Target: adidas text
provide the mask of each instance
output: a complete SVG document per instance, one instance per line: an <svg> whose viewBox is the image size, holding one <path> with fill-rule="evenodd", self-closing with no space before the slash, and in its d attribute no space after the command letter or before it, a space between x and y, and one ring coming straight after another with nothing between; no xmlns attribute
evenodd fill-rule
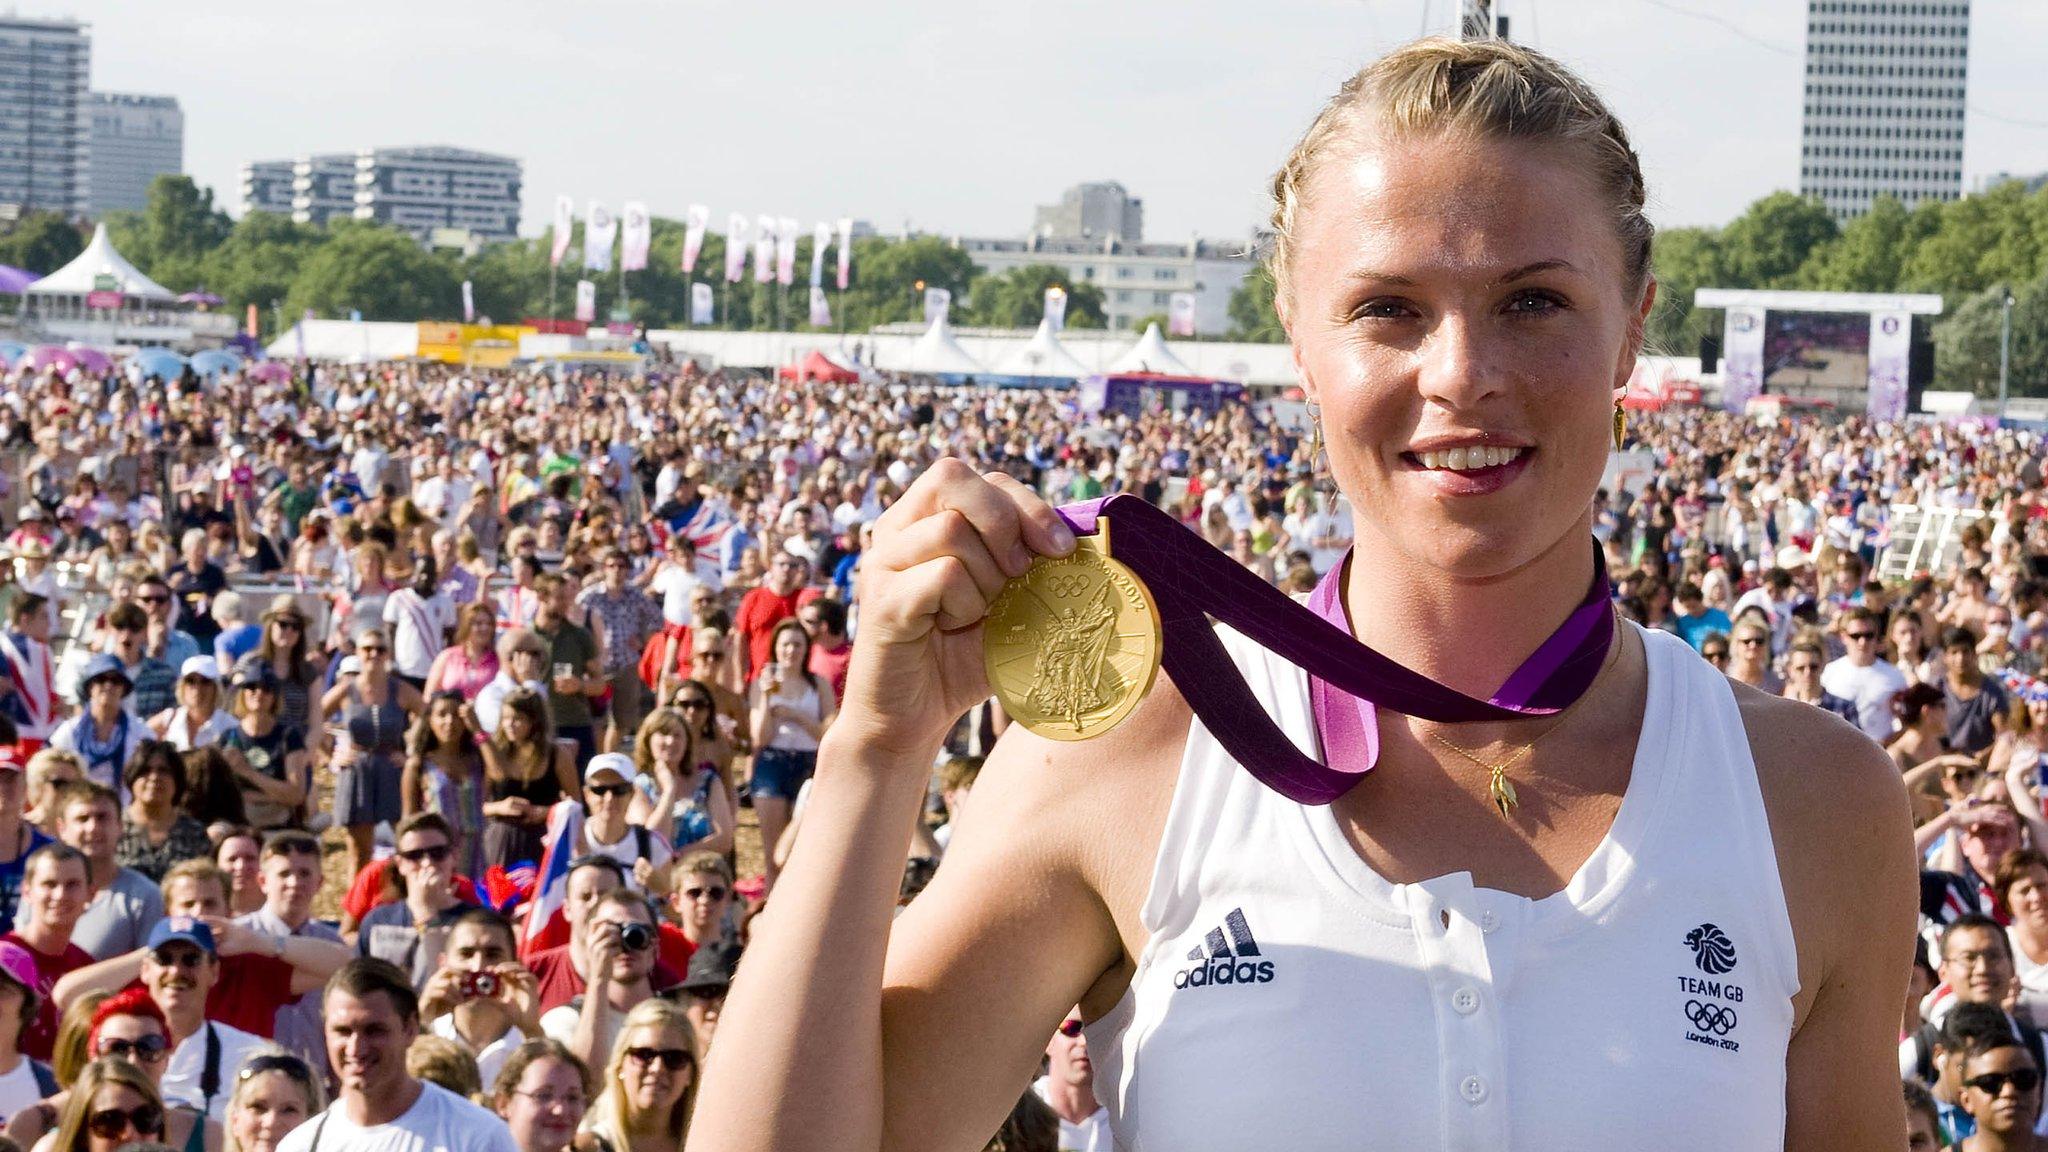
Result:
<svg viewBox="0 0 2048 1152"><path fill-rule="evenodd" d="M1272 961L1257 961L1218 957L1193 968L1180 971L1175 974L1173 985L1176 989L1214 985L1269 983L1274 979L1274 965Z"/></svg>

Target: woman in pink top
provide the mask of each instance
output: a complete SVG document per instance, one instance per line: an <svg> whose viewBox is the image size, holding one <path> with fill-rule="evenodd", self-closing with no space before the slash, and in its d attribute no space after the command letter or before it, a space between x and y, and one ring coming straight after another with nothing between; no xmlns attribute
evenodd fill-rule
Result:
<svg viewBox="0 0 2048 1152"><path fill-rule="evenodd" d="M490 605L474 602L465 606L459 615L456 633L459 642L444 649L431 665L424 689L429 696L442 691L459 692L465 701L472 701L499 672L499 659L494 649L496 619Z"/></svg>

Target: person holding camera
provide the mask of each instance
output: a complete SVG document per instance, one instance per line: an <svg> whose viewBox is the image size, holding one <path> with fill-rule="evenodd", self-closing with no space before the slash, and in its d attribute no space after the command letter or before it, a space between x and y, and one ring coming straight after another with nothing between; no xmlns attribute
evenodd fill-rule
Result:
<svg viewBox="0 0 2048 1152"><path fill-rule="evenodd" d="M653 996L652 975L656 959L657 919L646 899L631 889L619 888L604 893L592 913L584 935L586 986L582 995L543 1014L539 1022L544 1033L563 1042L589 1065L597 1066L609 1056L627 1013Z"/></svg>
<svg viewBox="0 0 2048 1152"><path fill-rule="evenodd" d="M464 1045L475 1056L483 1084L493 1084L511 1054L529 1039L539 1036L537 980L517 961L514 931L503 915L489 908L471 907L455 915L435 973L426 981L420 1000L421 1019L429 1033Z"/></svg>

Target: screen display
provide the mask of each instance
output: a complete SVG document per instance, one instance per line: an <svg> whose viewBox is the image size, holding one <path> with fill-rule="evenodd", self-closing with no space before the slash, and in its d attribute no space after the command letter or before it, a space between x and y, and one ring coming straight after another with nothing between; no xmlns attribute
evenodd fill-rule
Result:
<svg viewBox="0 0 2048 1152"><path fill-rule="evenodd" d="M1868 385L1870 314L1862 313L1772 312L1767 313L1764 347L1764 386L1767 393L1800 395L1816 389L1865 389Z"/></svg>

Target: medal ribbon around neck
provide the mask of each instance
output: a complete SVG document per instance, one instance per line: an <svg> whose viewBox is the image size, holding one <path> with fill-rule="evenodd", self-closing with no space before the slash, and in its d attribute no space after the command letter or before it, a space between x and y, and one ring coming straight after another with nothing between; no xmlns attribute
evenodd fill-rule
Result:
<svg viewBox="0 0 2048 1152"><path fill-rule="evenodd" d="M1113 557L1141 577L1156 605L1164 635L1160 663L1197 716L1227 752L1266 786L1301 804L1327 805L1356 785L1378 760L1377 707L1439 723L1499 721L1555 715L1581 697L1601 669L1614 636L1608 575L1596 544L1594 576L1581 603L1488 700L1477 699L1437 682L1356 640L1340 595L1349 555L1319 582L1306 607L1217 550L1166 513L1130 493L1059 507L1056 512L1079 535L1093 535L1101 518L1114 519ZM1277 726L1245 683L1210 624L1212 617L1304 669L1309 676L1311 704L1325 760L1320 762L1299 750Z"/></svg>

